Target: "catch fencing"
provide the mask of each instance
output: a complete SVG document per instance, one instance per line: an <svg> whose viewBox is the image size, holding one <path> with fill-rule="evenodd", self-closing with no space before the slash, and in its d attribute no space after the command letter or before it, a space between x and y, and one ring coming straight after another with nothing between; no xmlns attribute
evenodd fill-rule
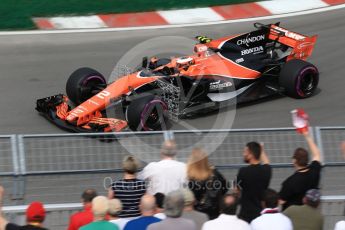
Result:
<svg viewBox="0 0 345 230"><path fill-rule="evenodd" d="M161 144L165 139L174 138L178 145L178 160L187 161L193 147L202 147L210 154L209 159L221 172L229 180L233 180L236 176L238 169L243 166L242 153L245 142L256 141L264 143L265 149L269 156L273 167L273 176L270 187L279 190L282 181L294 171L291 162L291 155L296 147L308 147L303 136L296 134L295 128L273 128L271 129L202 130L158 132L131 132L96 134L71 134L17 135L0 136L0 179L8 194L5 198L5 206L12 206L23 205L35 200L40 200L47 204L52 204L53 222L57 224L50 229L58 229L66 223L62 221L68 213L75 210L75 207L55 210L53 204L64 204L78 202L82 191L87 188L94 188L101 194L106 194L106 190L111 181L121 177L121 164L124 156L130 154L134 155L142 161L142 166L149 162L160 160L160 150ZM342 140L345 140L345 127L315 127L310 130L321 149L324 166L321 183L323 195L326 196L322 206L325 214L327 214L326 223L329 230L335 220L339 219L343 214L345 198L340 195L345 195L345 163L339 147ZM12 213L12 218L20 216Z"/></svg>

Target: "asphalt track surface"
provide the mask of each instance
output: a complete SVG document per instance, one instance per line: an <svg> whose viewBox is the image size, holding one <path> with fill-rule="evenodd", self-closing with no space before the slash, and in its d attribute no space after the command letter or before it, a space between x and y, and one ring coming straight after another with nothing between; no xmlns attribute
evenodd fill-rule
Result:
<svg viewBox="0 0 345 230"><path fill-rule="evenodd" d="M25 133L55 133L64 132L51 124L38 115L34 109L36 99L65 91L65 83L69 74L79 67L88 66L95 68L107 76L111 73L115 63L129 50L134 46L145 40L159 36L183 36L191 39L197 34L207 35L215 38L233 34L251 31L253 27L253 22L243 22L238 23L152 30L82 33L4 36L0 36L0 106L1 110L0 119L0 134ZM301 107L307 110L311 117L311 125L316 126L332 126L343 125L345 109L343 100L345 80L344 71L345 23L344 19L345 9L341 9L332 11L301 16L259 21L263 23L273 23L280 20L283 27L308 35L318 34L319 38L310 61L318 67L320 72L319 88L314 96L308 99L298 100L287 97L277 98L239 107L236 112L233 128L247 128L284 127L291 126L289 111L296 108ZM229 114L225 111L194 119L188 119L187 122L193 129L225 128L214 126L212 122L217 116L224 119ZM176 129L184 129L189 127L176 125Z"/></svg>

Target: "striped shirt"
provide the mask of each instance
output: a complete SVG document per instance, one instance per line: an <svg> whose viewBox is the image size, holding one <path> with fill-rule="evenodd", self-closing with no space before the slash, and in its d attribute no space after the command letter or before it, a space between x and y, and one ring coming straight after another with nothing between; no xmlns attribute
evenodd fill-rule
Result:
<svg viewBox="0 0 345 230"><path fill-rule="evenodd" d="M141 197L146 193L146 186L145 181L136 179L123 179L115 181L112 185L112 189L114 192L114 198L115 198L119 199L122 203L123 208L121 213L120 213L119 217L124 218L137 217L141 215L139 208L139 205Z"/></svg>

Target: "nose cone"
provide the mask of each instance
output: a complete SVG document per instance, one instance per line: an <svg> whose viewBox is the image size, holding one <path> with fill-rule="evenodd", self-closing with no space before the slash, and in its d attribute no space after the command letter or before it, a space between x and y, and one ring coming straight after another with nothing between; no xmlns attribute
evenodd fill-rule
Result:
<svg viewBox="0 0 345 230"><path fill-rule="evenodd" d="M75 119L79 118L77 116L73 114L69 114L66 119L67 121L71 123L75 121L77 120Z"/></svg>

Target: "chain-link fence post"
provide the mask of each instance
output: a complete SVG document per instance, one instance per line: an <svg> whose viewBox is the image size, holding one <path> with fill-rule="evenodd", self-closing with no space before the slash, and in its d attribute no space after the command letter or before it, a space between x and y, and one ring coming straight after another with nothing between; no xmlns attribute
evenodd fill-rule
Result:
<svg viewBox="0 0 345 230"><path fill-rule="evenodd" d="M17 148L17 139L16 135L11 135L10 139L11 143L12 162L13 166L13 174L17 176L20 172L19 165L18 153Z"/></svg>
<svg viewBox="0 0 345 230"><path fill-rule="evenodd" d="M20 173L21 175L25 175L26 173L26 158L24 142L24 136L22 135L18 135L17 137L18 145L19 161Z"/></svg>
<svg viewBox="0 0 345 230"><path fill-rule="evenodd" d="M16 200L20 197L17 195L21 192L19 192L20 182L19 184L18 179L20 176L20 171L19 162L18 151L17 144L18 146L17 140L17 136L16 135L12 135L10 138L11 144L12 164L13 166L13 170L12 189L11 200Z"/></svg>
<svg viewBox="0 0 345 230"><path fill-rule="evenodd" d="M321 161L323 165L327 162L325 162L324 152L323 143L321 134L321 130L320 127L314 127L314 135L316 143L320 150L321 157Z"/></svg>
<svg viewBox="0 0 345 230"><path fill-rule="evenodd" d="M16 200L21 202L19 203L24 203L25 187L26 164L25 154L24 143L23 135L17 135L15 139L16 139L16 143L15 145L16 147L14 148L15 152L14 154L16 158L17 163L16 164L17 170L13 181L14 185L12 200Z"/></svg>

